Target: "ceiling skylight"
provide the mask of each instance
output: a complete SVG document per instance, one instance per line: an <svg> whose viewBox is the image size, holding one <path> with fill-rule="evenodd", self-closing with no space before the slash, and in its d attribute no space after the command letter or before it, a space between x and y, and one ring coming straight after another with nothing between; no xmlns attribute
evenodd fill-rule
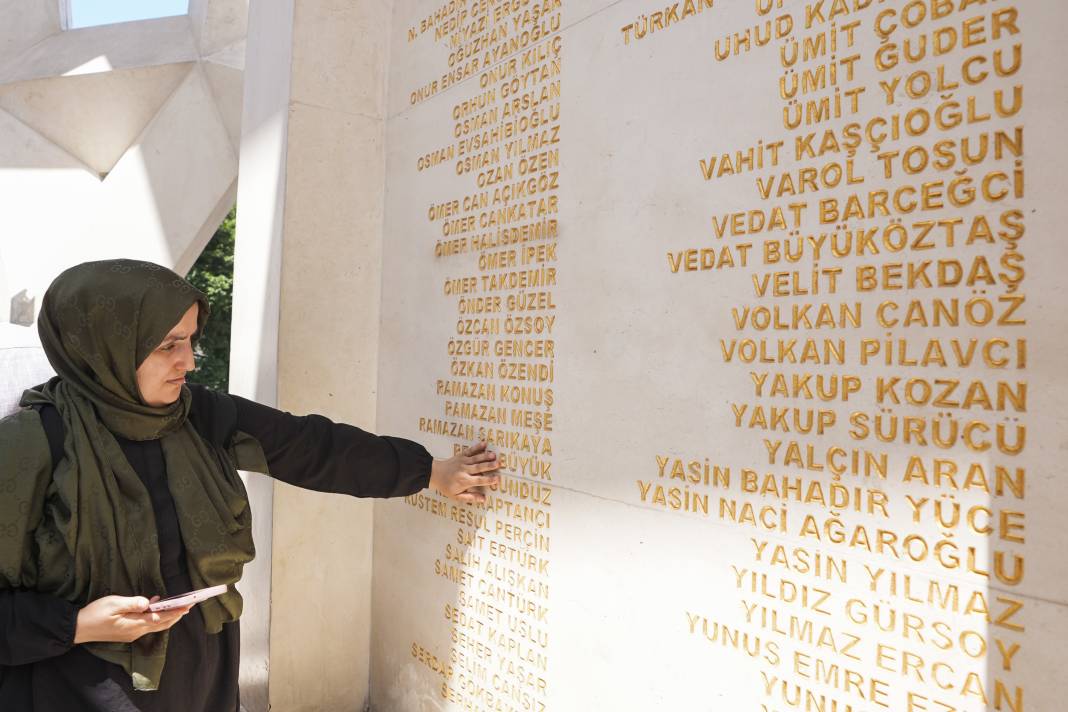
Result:
<svg viewBox="0 0 1068 712"><path fill-rule="evenodd" d="M124 22L182 15L188 14L188 0L67 0L70 9L68 29L73 29Z"/></svg>

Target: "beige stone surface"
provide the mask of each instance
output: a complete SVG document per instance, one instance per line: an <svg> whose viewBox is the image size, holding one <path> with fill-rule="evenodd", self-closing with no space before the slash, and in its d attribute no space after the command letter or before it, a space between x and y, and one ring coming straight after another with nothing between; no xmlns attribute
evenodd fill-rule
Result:
<svg viewBox="0 0 1068 712"><path fill-rule="evenodd" d="M244 76L242 70L211 61L204 61L201 66L212 90L218 109L229 136L235 153L239 150Z"/></svg>
<svg viewBox="0 0 1068 712"><path fill-rule="evenodd" d="M293 50L294 101L306 104L375 117L381 116L385 109L385 73L388 54L390 4L385 2L352 3L342 0L296 4L294 19L296 32Z"/></svg>
<svg viewBox="0 0 1068 712"><path fill-rule="evenodd" d="M69 76L136 67L194 61L199 57L187 16L171 17L69 30L52 34L0 66L0 83L59 76Z"/></svg>
<svg viewBox="0 0 1068 712"><path fill-rule="evenodd" d="M486 278L535 266L499 266L513 245L435 254L448 237L499 236L495 226L477 222L490 210L463 201L517 185L525 176L509 139L460 152L459 136L482 136L511 119L500 114L466 135L459 121L490 112L487 105L465 113L464 103L496 88L491 105L530 100L522 62L512 84L492 80L510 56L416 102L410 92L448 71L451 46L428 31L409 41L407 33L437 9L424 3L398 3L394 23L389 109L379 426L443 450L498 430L551 438L550 469L530 471L531 447L503 437L509 487L485 508L458 507L432 495L379 504L376 513L372 701L377 710L455 710L506 705L536 709L804 710L806 689L841 710L908 709L908 695L928 709L1059 709L1058 661L1066 656L1068 577L1059 534L1068 497L1059 466L1068 437L1063 366L1065 245L1056 237L1066 209L1057 194L1068 149L1056 124L1068 97L1059 69L1061 7L984 4L932 20L929 3L837 3L854 9L833 19L838 44L791 68L782 63L789 37L757 45L751 32L790 14L799 43L830 30L832 20L800 5L722 3L664 25L664 7L630 0L598 7L565 3L562 8L558 188L556 279L549 285L486 290ZM990 239L937 244L847 254L765 262L765 244L864 229L923 231L926 220L999 221L1010 211L1026 225L1015 261L1007 229ZM473 299L550 290L554 306L533 313L553 317L553 376L549 383L501 376L496 346L531 333L464 334L468 319L517 316L514 306L480 312ZM840 220L819 219L820 201L912 184L917 191L964 177L1004 185L1021 168L1026 183L1003 195L911 208L907 202ZM861 363L859 348L890 338L920 352L932 337L960 345L1026 341L1025 365ZM1022 324L898 325L877 322L878 305L976 299L1003 305L1023 294ZM1008 150L966 166L934 165L886 178L881 153L968 139L972 149L1020 126L1027 137L1023 156ZM1025 496L905 480L911 457L952 461L966 468L1026 470ZM936 272L939 259L946 270L987 260L996 274L975 283L858 289L858 269L911 262ZM1026 406L909 401L901 389L909 378L940 385L1027 381ZM475 383L553 388L552 417L552 432L512 421L516 404L442 389ZM879 81L923 82L942 66L950 84L965 62L1008 62L1018 41L1024 48L1020 72L888 101ZM799 363L797 359L727 357L724 349L746 338L768 346L842 338L847 344L846 364ZM752 377L765 374L859 376L863 389L844 398L760 393ZM962 107L962 123L870 145L864 130L940 108ZM980 425L992 437L943 447L901 435L905 417ZM861 303L862 325L823 329L789 326L791 306ZM797 133L785 125L780 82L807 71L810 85L799 101L829 97L829 115L810 108L809 124ZM959 44L935 57L878 70L873 59L937 29ZM705 178L700 162L783 139L782 160ZM887 476L830 472L823 456L833 447L886 454ZM855 120L861 145L816 156L795 154L795 135L845 130ZM750 210L806 202L799 223L783 229L747 229ZM854 185L801 185L799 170L852 160ZM670 269L686 248L721 251L729 245L735 262L703 270ZM872 25L907 6L928 16L881 42ZM744 310L780 308L788 326L768 328L741 321ZM857 113L833 114L834 97L859 84L866 88ZM1013 435L1026 426L1026 448L1017 455L992 440L997 427ZM1019 33L991 34L992 13L1019 11ZM842 270L836 289L804 282L817 264ZM1008 107L1017 84L1026 98L1019 115L993 116L997 90ZM898 435L884 443L861 425L897 417ZM836 416L825 432L802 432L809 409ZM717 60L716 44L748 33L750 46ZM824 65L859 53L855 79ZM626 43L623 27L643 20L661 25ZM800 460L769 455L778 441L799 443ZM960 28L984 23L983 39L961 48ZM457 363L489 361L492 375L458 373ZM730 470L730 482L700 482L704 467ZM714 227L738 211L738 232L717 236ZM878 378L900 378L897 397L878 393ZM496 146L502 155L468 171L464 164ZM461 426L449 436L434 430L433 418ZM782 293L759 287L782 272ZM685 505L708 495L708 513ZM864 689L843 684L848 670ZM843 33L856 20L854 46ZM739 244L753 246L742 265ZM433 151L456 150L439 163Z"/></svg>
<svg viewBox="0 0 1068 712"><path fill-rule="evenodd" d="M100 175L107 174L147 125L192 67L191 62L105 72L81 77L54 77L14 83L0 87L0 107L36 129L43 135L78 158Z"/></svg>
<svg viewBox="0 0 1068 712"><path fill-rule="evenodd" d="M46 37L60 30L59 7L57 3L47 3L25 2L23 3L7 3L0 10L0 26L10 29L0 37L0 66L20 52L42 40Z"/></svg>
<svg viewBox="0 0 1068 712"><path fill-rule="evenodd" d="M201 54L205 56L213 54L234 43L243 40L246 35L248 23L249 0L190 0L188 13L190 24Z"/></svg>
<svg viewBox="0 0 1068 712"><path fill-rule="evenodd" d="M174 265L182 255L198 254L212 233L201 232L207 215L217 215L220 198L229 191L236 178L237 160L205 79L199 68L194 68L156 115L133 148L125 154L105 180L105 202L85 228L125 236L127 244L138 244L142 252L148 250L161 262ZM174 142L173 135L185 131L198 137L194 143ZM141 224L155 224L154 233L136 235ZM200 240L199 245L189 246L194 238Z"/></svg>
<svg viewBox="0 0 1068 712"><path fill-rule="evenodd" d="M316 413L375 432L379 275L374 266L380 258L382 162L381 121L298 103L290 112L281 315L279 323L279 405L296 413ZM313 493L278 484L274 498L274 545L271 648L271 705L276 710L362 710L367 694L370 617L371 534L372 503ZM335 305L331 308L320 308L326 299Z"/></svg>
<svg viewBox="0 0 1068 712"><path fill-rule="evenodd" d="M243 99L240 170L243 177L238 188L237 233L242 236L235 246L235 259L230 386L232 392L271 406L278 406L279 283L282 259L282 230L285 205L286 157L292 3L259 4L249 18L248 73ZM245 571L240 587L248 600L242 624L242 655L240 677L243 705L251 712L265 712L269 706L272 559L273 555L273 504L274 482L270 478L250 475L246 479L253 516L253 530L258 556Z"/></svg>
<svg viewBox="0 0 1068 712"><path fill-rule="evenodd" d="M235 297L235 324L252 346L242 345L237 362L239 387L263 401L300 414L315 412L371 430L375 430L382 211L384 176L383 120L374 98L384 95L382 72L350 75L344 64L350 57L384 52L384 45L361 49L352 41L381 9L328 3L301 3L295 6L256 6L251 13L241 144L242 183L239 192L238 233L250 240L238 246L240 298ZM248 587L270 590L270 623L252 632L253 658L243 662L243 680L250 683L249 710L363 710L368 699L372 504L298 489L254 480L253 505L265 530L257 536L270 542L265 561L258 561Z"/></svg>
<svg viewBox="0 0 1068 712"><path fill-rule="evenodd" d="M46 171L66 170L86 174L79 178L85 182L96 181L87 166L75 157L28 126L6 111L0 110L0 127L4 140L0 142L0 161L10 170L25 170L24 177L30 180L44 176L34 173L35 169Z"/></svg>

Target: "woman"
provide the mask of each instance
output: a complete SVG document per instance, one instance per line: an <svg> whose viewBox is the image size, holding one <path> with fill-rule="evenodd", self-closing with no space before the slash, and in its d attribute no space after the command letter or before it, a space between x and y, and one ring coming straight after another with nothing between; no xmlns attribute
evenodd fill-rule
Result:
<svg viewBox="0 0 1068 712"><path fill-rule="evenodd" d="M249 506L237 469L257 471L304 488L367 497L405 496L429 486L462 502L484 501L483 487L497 487L497 460L481 443L448 460L434 460L421 445L400 438L380 437L317 415L298 417L234 396L187 384L184 375L194 368L193 348L209 314L205 296L176 274L153 263L113 260L81 264L62 273L45 293L38 325L43 346L58 376L23 395L20 412L0 422L0 710L36 712L158 712L232 712L238 709L239 619L243 602L235 589L191 608L155 613L146 610L155 598L240 580L243 565L254 557Z"/></svg>

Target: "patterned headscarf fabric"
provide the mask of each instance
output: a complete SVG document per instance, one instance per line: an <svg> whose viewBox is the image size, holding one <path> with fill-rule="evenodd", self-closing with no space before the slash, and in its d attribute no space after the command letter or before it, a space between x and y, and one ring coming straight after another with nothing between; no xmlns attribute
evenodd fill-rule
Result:
<svg viewBox="0 0 1068 712"><path fill-rule="evenodd" d="M49 286L38 322L42 344L58 376L24 394L20 405L53 404L65 425L64 459L54 468L38 413L28 408L0 422L0 589L28 589L54 594L80 606L110 594L148 596L165 593L154 514L148 491L126 458L114 435L133 440L159 440L186 550L190 576L196 588L236 582L254 554L250 509L238 468L266 471L257 442L237 437L227 448L215 446L200 436L188 419L192 394L184 386L176 403L159 407L144 403L135 377L138 368L194 303L199 305L197 339L209 315L205 296L174 272L149 262L113 260L81 264L64 272ZM96 656L124 667L137 690L157 690L166 657L168 633L149 634L131 644L89 643L85 647ZM240 594L233 587L224 595L199 604L209 633L218 633L225 622L236 620L243 609Z"/></svg>

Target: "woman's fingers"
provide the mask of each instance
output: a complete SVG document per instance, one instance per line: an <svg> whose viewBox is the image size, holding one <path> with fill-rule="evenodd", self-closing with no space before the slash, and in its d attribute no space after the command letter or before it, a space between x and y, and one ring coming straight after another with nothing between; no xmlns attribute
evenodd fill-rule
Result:
<svg viewBox="0 0 1068 712"><path fill-rule="evenodd" d="M156 624L155 628L155 632L159 632L170 628L176 624L189 612L189 608L174 611L175 615L166 617Z"/></svg>
<svg viewBox="0 0 1068 712"><path fill-rule="evenodd" d="M115 595L101 599L111 608L111 612L117 614L127 614L140 613L146 610L149 605L149 599L143 596L138 596L128 597Z"/></svg>
<svg viewBox="0 0 1068 712"><path fill-rule="evenodd" d="M192 605L168 611L155 612L148 610L149 603L157 601L160 597L128 596L111 595L96 600L83 607L78 613L75 635L75 644L91 642L131 642L145 635L169 629L191 610Z"/></svg>
<svg viewBox="0 0 1068 712"><path fill-rule="evenodd" d="M492 469L496 469L500 467L500 463L495 452L485 451L477 454L463 457L461 463L462 468L468 472L479 472Z"/></svg>
<svg viewBox="0 0 1068 712"><path fill-rule="evenodd" d="M497 453L488 450L488 443L484 440L463 449L451 458L444 460L435 460L432 466L430 482L431 488L450 498L467 503L480 503L486 500L485 488L498 488L500 481L499 477L493 473L501 468L501 463Z"/></svg>
<svg viewBox="0 0 1068 712"><path fill-rule="evenodd" d="M496 460L496 453L490 452L484 452L473 456L469 456L465 458L465 463L470 464L494 461Z"/></svg>
<svg viewBox="0 0 1068 712"><path fill-rule="evenodd" d="M495 461L491 461L489 462L475 463L464 466L464 471L470 475L479 475L483 473L495 471L500 469L501 465Z"/></svg>
<svg viewBox="0 0 1068 712"><path fill-rule="evenodd" d="M469 447L464 450L462 454L466 456L472 456L477 455L485 451L487 447L487 441L481 441Z"/></svg>
<svg viewBox="0 0 1068 712"><path fill-rule="evenodd" d="M141 625L152 626L165 625L170 622L181 618L184 609L175 609L175 610L159 612L149 612L137 614L127 614L126 618Z"/></svg>
<svg viewBox="0 0 1068 712"><path fill-rule="evenodd" d="M192 607L186 607L167 611L128 615L127 619L135 624L135 639L147 634L166 630L172 627L190 611Z"/></svg>
<svg viewBox="0 0 1068 712"><path fill-rule="evenodd" d="M484 496L477 501L485 501L484 493L487 488L496 489L499 485L499 476L495 475L466 475L461 479L459 483L462 488L460 493L473 492L478 492Z"/></svg>
<svg viewBox="0 0 1068 712"><path fill-rule="evenodd" d="M468 490L455 496L457 500L468 503L480 503L485 502L485 496L482 492L475 490Z"/></svg>

